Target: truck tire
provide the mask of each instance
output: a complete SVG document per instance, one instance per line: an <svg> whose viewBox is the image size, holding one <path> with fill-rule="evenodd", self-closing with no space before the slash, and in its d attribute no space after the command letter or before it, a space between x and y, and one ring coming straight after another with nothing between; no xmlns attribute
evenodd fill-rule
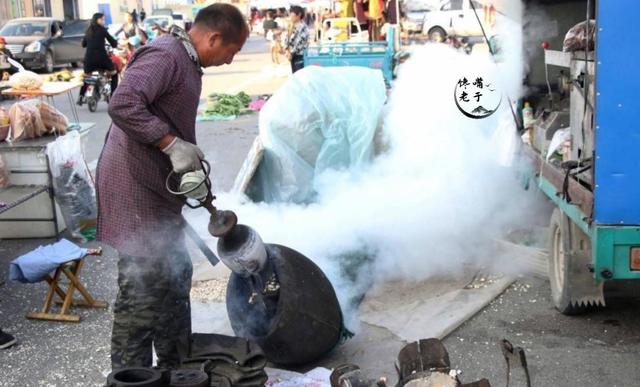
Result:
<svg viewBox="0 0 640 387"><path fill-rule="evenodd" d="M548 274L550 282L552 299L557 310L564 315L576 315L585 312L586 306L582 305L578 305L571 302L571 262L572 240L570 219L560 209L555 208L551 216L549 231L549 251Z"/></svg>
<svg viewBox="0 0 640 387"><path fill-rule="evenodd" d="M53 55L51 51L47 51L45 54L44 71L47 73L53 73L55 65Z"/></svg>
<svg viewBox="0 0 640 387"><path fill-rule="evenodd" d="M443 28L439 27L432 27L428 32L428 36L431 41L439 42L443 42L447 36L445 31Z"/></svg>

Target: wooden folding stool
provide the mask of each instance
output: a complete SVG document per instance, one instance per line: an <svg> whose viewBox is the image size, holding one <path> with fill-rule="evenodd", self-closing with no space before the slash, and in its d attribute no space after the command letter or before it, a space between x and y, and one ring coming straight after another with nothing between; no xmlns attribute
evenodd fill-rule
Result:
<svg viewBox="0 0 640 387"><path fill-rule="evenodd" d="M47 275L45 279L49 285L48 291L44 305L41 312L34 312L27 314L26 318L33 319L69 322L80 322L80 316L69 313L71 305L78 306L100 308L107 308L108 304L103 301L95 300L79 280L79 274L84 262L85 257L89 255L99 256L102 252L101 248L89 249L86 256L81 258L63 263L57 267L53 276ZM52 313L51 309L56 293L60 299L56 302L61 305L59 313ZM61 287L61 274L64 274L69 281L66 291ZM82 299L73 299L75 289L80 292Z"/></svg>

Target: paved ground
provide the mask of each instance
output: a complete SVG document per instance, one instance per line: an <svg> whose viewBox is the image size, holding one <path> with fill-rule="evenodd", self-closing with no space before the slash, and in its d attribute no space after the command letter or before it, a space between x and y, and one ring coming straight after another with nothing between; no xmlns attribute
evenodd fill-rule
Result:
<svg viewBox="0 0 640 387"><path fill-rule="evenodd" d="M578 317L561 316L551 307L549 285L545 280L524 277L490 305L445 339L453 365L463 371L462 378L467 381L487 376L495 386L503 386L505 368L497 340L506 338L527 350L534 386L637 386L640 374L637 364L637 355L640 350L640 292L633 286L610 287L607 296L608 308ZM109 367L108 357L112 310L77 310L84 320L79 324L48 323L26 320L23 314L41 307L46 289L43 284L24 285L0 281L0 326L18 337L19 345L0 352L0 386L100 386ZM214 183L218 189L228 189L250 143L257 132L257 116L249 116L233 123L200 123L197 128L199 141L214 164ZM357 335L317 365L330 367L346 362L359 364L372 375L386 375L393 379L393 362L404 343L385 329L363 324ZM268 62L268 56L259 54L262 43L254 39L239 58L237 65L206 71L204 92L231 90L245 80L244 89L254 94L272 91L281 80L266 77L259 66ZM115 259L112 251L106 250L103 257L89 259L82 278L94 295L112 304L115 297ZM100 104L97 113L90 113L84 108L80 111L82 120L98 122L92 134L87 155L89 163L97 157L109 122L105 104ZM39 240L0 241L0 278L7 278L8 262L15 257L49 241ZM515 386L524 385L519 378Z"/></svg>

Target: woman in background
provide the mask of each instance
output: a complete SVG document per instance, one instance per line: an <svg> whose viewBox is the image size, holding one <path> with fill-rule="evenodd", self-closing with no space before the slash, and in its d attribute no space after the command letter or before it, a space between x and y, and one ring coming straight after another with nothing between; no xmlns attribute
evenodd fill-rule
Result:
<svg viewBox="0 0 640 387"><path fill-rule="evenodd" d="M109 54L107 52L105 45L108 42L113 48L117 47L118 43L109 33L105 27L104 13L95 13L82 41L82 47L86 48L84 60L84 71L85 75L90 75L93 71L107 72L111 72L111 93L115 92L118 82L118 77L114 75L114 65ZM86 91L86 84L83 84L80 90L80 93L77 104L81 106L84 101L84 95Z"/></svg>

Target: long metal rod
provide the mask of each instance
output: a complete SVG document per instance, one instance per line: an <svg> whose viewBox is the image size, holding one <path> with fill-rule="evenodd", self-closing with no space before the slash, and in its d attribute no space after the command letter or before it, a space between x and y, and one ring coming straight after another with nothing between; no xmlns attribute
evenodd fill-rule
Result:
<svg viewBox="0 0 640 387"><path fill-rule="evenodd" d="M184 229L187 234L194 242L200 250L214 267L218 262L219 264L219 259L216 255L207 245L204 241L193 228L188 222L185 222Z"/></svg>

